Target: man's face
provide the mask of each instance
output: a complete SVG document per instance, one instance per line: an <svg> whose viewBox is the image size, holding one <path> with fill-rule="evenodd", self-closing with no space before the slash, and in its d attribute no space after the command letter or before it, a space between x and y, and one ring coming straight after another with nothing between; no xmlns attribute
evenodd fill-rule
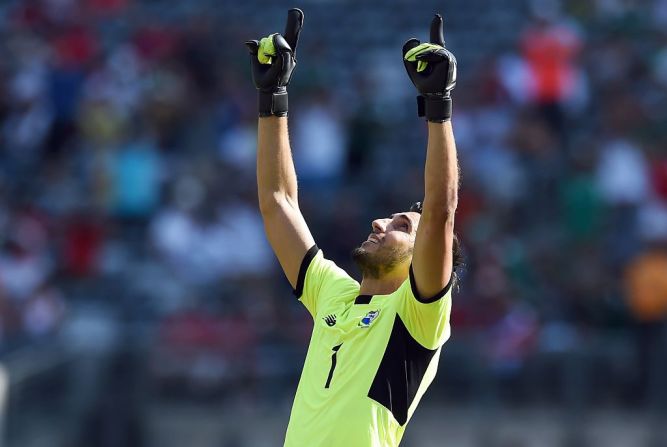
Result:
<svg viewBox="0 0 667 447"><path fill-rule="evenodd" d="M376 278L380 278L398 267L410 262L411 258L418 224L421 216L415 212L403 212L394 214L387 218L376 219L372 223L372 232L364 242L352 252L353 258L361 270L363 275Z"/></svg>

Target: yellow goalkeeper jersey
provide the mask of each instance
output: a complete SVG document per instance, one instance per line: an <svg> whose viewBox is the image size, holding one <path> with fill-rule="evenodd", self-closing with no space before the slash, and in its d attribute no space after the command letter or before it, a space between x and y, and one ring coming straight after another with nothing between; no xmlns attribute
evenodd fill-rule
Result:
<svg viewBox="0 0 667 447"><path fill-rule="evenodd" d="M359 295L360 285L333 262L325 258L316 245L306 253L302 263L295 293L314 318L314 326L305 362L295 397L285 439L284 447L390 447L399 445L405 428L421 398L435 376L441 348L450 335L451 283L436 296L424 300L418 296L411 267L409 278L394 292L388 295Z"/></svg>

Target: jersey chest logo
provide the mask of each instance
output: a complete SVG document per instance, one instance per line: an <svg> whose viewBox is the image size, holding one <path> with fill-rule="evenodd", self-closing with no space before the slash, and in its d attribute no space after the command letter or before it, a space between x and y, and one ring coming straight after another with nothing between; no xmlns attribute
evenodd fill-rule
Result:
<svg viewBox="0 0 667 447"><path fill-rule="evenodd" d="M358 327L364 328L368 328L378 316L380 312L379 308L376 310L370 311L363 317L361 319L358 325Z"/></svg>

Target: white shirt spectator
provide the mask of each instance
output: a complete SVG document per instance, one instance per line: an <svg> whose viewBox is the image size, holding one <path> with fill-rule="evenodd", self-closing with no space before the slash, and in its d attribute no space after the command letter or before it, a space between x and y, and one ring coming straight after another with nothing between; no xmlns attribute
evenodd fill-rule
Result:
<svg viewBox="0 0 667 447"><path fill-rule="evenodd" d="M336 180L342 176L346 158L346 134L345 129L339 118L331 110L331 104L322 104L318 102L307 107L297 121L294 142L295 149L294 154L296 166L301 180L321 181Z"/></svg>
<svg viewBox="0 0 667 447"><path fill-rule="evenodd" d="M615 140L603 147L597 167L597 183L603 199L611 205L637 205L646 199L649 191L647 166L645 158L640 149L627 140Z"/></svg>

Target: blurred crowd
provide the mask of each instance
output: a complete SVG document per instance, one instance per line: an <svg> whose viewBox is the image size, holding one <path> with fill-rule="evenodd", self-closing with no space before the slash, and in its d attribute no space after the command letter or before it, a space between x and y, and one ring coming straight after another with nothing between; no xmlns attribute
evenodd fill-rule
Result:
<svg viewBox="0 0 667 447"><path fill-rule="evenodd" d="M296 368L283 350L305 345L309 331L308 315L296 303L265 239L255 191L256 100L242 41L275 31L265 24L282 25L284 7L275 4L250 25L230 20L244 5L198 1L170 3L157 0L14 0L0 7L0 353L53 336L65 327L78 305L93 303L116 309L118 319L155 323L155 374L167 379L185 374L201 385L230 375L277 374ZM461 63L453 121L463 174L456 226L465 250L466 262L452 312L453 333L473 332L492 369L503 375L514 374L532 353L566 351L588 338L619 330L643 339L637 360L650 362L650 349L660 343L667 313L667 1L604 0L559 2L546 0L523 3L514 13L521 26L507 30L509 44L497 49L491 39L465 43L454 25L445 35ZM371 220L400 210L421 199L425 128L415 115L414 92L400 62L397 48L376 47L356 63L341 67L339 40L317 38L317 31L336 33L336 22L316 22L310 29L308 5L304 5L307 19L291 91L290 128L304 214L324 254L356 274L347 254L369 233ZM409 10L414 17L427 24L430 11ZM317 8L340 8L333 3L319 2ZM324 69L329 60L338 61L336 68Z"/></svg>
<svg viewBox="0 0 667 447"><path fill-rule="evenodd" d="M455 122L464 176L458 225L469 253L469 264L454 317L455 323L487 326L492 335L486 342L491 366L502 375L516 373L531 354L570 351L600 343L601 338L617 334L634 345L630 356L608 363L607 378L623 382L631 399L643 400L651 376L662 370L667 316L667 83L664 68L667 39L667 2L606 1L563 4L547 1L531 2L532 22L523 29L515 49L491 60L488 69L467 85L464 110L458 110Z"/></svg>

